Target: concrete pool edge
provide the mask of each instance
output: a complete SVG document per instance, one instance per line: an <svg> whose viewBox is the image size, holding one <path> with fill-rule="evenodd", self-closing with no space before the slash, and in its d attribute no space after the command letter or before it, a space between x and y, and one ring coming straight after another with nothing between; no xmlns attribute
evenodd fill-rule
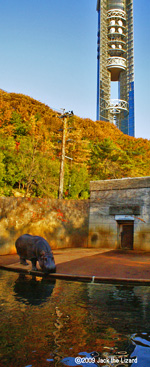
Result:
<svg viewBox="0 0 150 367"><path fill-rule="evenodd" d="M121 278L102 277L94 276L78 275L70 274L66 274L54 273L46 275L43 272L17 268L13 268L9 266L0 265L0 269L3 270L14 272L21 274L44 278L47 280L52 280L56 279L68 281L72 281L89 283L96 284L104 283L111 284L118 284L131 285L131 284L139 286L150 286L150 280L146 279L141 279Z"/></svg>

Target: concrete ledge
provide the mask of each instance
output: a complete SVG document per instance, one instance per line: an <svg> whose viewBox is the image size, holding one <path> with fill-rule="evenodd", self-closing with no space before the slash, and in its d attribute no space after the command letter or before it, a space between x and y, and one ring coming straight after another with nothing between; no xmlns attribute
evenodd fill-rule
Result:
<svg viewBox="0 0 150 367"><path fill-rule="evenodd" d="M120 284L131 285L131 284L139 286L150 286L150 280L146 279L141 279L121 278L102 277L94 276L77 275L69 274L65 274L55 273L49 274L47 275L40 271L33 271L17 267L13 267L13 265L14 264L6 266L0 265L0 269L8 271L12 271L20 274L24 274L26 275L42 277L47 279L48 280L61 279L59 280L71 281L82 282L96 284L104 283L111 284Z"/></svg>

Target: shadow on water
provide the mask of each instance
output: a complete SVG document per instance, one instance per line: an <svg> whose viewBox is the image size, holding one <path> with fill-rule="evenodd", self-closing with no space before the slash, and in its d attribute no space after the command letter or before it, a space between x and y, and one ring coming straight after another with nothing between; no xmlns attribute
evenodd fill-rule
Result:
<svg viewBox="0 0 150 367"><path fill-rule="evenodd" d="M17 280L15 281L14 286L14 294L17 301L31 305L38 306L45 302L49 299L53 292L53 290L55 286L56 280L53 280L50 282L45 279L40 280L42 281L37 281L35 275L31 278L26 277L24 274L20 274Z"/></svg>
<svg viewBox="0 0 150 367"><path fill-rule="evenodd" d="M104 322L104 328L107 323L108 316L109 314L109 322L115 329L119 333L123 332L132 334L141 330L142 324L147 333L150 329L150 292L144 291L144 286L142 293L140 287L128 286L121 285L115 286L101 286L99 289L97 285L89 287L89 303L91 307L91 314L95 314L97 308L97 322L102 325ZM98 319L100 314L101 320Z"/></svg>

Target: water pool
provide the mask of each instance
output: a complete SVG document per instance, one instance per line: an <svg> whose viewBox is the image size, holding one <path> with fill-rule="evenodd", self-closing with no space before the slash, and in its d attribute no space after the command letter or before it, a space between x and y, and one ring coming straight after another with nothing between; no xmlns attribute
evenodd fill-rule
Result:
<svg viewBox="0 0 150 367"><path fill-rule="evenodd" d="M33 279L29 276L24 277L12 272L0 271L0 337L1 367L29 367L78 366L88 367L103 366L117 366L121 367L128 366L146 367L150 366L150 287L97 284L90 284L77 282L57 281L52 283L40 278Z"/></svg>

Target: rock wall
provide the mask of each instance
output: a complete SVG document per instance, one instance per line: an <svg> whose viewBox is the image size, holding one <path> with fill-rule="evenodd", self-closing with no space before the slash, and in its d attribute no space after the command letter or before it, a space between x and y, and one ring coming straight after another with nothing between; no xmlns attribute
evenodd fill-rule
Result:
<svg viewBox="0 0 150 367"><path fill-rule="evenodd" d="M88 247L88 235L89 213L89 200L66 200L50 199L28 198L0 197L0 255L15 253L15 241L21 234L26 233L42 236L47 239L53 249L56 249L70 247Z"/></svg>
<svg viewBox="0 0 150 367"><path fill-rule="evenodd" d="M91 197L90 206L89 229L89 246L94 247L102 247L119 248L117 217L120 216L130 216L134 221L134 238L133 249L150 251L150 177L143 177L139 178L130 178L111 180L99 181L91 182Z"/></svg>

